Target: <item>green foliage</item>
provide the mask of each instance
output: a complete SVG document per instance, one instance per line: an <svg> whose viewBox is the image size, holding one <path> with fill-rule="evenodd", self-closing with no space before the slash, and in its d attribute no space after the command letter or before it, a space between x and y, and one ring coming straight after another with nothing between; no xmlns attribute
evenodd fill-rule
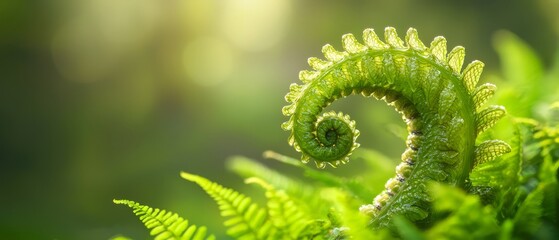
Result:
<svg viewBox="0 0 559 240"><path fill-rule="evenodd" d="M443 238L450 239L468 238L469 239L488 239L496 236L498 230L498 226L493 209L489 206L483 206L478 196L472 195L468 196L463 192L458 189L436 184L431 187L431 194L434 199L433 205L434 211L440 214L446 213L448 216L426 231L425 234L427 239Z"/></svg>
<svg viewBox="0 0 559 240"><path fill-rule="evenodd" d="M320 234L320 226L313 226L314 222L311 216L307 213L301 210L293 200L282 190L277 190L271 185L258 178L250 178L245 182L250 183L256 183L262 186L266 191L268 212L272 223L281 233L280 235L285 236L290 239L306 239L313 238Z"/></svg>
<svg viewBox="0 0 559 240"><path fill-rule="evenodd" d="M180 177L197 184L217 203L223 217L227 235L237 239L411 239L559 239L559 160L559 103L556 95L546 93L541 86L532 86L532 81L548 86L558 86L550 80L559 78L559 62L547 75L536 56L527 45L510 33L500 32L496 39L496 47L503 61L503 76L491 76L504 89L503 93L497 92L494 84L476 84L484 64L476 61L461 71L465 49L459 46L446 55L446 41L441 37L435 38L430 48L425 47L412 28L403 42L392 29L387 29L384 43L371 30L366 30L364 37L365 45L359 44L351 34L343 36L344 52L337 52L329 44L323 48L326 59L310 58L309 63L317 72L303 71L300 78L306 85L292 85L286 98L291 104L282 110L292 118L282 127L292 129L295 116L305 118L308 114L297 115L298 99L303 98L303 91L313 92L311 86L320 78L336 73L336 67L341 68L347 81L351 74L361 73L365 61L357 59L383 50L395 56L403 52L413 56L428 59L433 66L415 69L419 72L436 69L448 71L446 83L436 87L429 85L420 90L437 96L437 100L423 99L439 106L430 113L437 124L419 121L416 110L409 107L410 102L397 102L395 92L376 89L370 93L375 97L375 91L383 91L380 98L391 103L404 115L411 132L401 164L396 162L373 150L355 149L358 145L354 141L359 133L346 115L330 113L313 120L326 121L326 128L315 126L315 134L322 134L323 147L331 144L337 138L329 131L333 129L350 134L338 140L349 141L344 151L334 150L332 159L318 160L317 164L327 162L334 166L344 163L347 156L364 160L366 168L350 177L342 177L307 166L304 161L318 157L302 150L301 138L290 137L290 143L303 152L303 162L268 150L263 156L301 170L304 178L278 172L255 160L243 157L233 157L228 162L228 167L251 184L259 185L264 191L265 203L260 205L248 196L199 176L183 172ZM128 200L115 200L115 203L128 205L156 238L206 238L206 228L193 226L173 213L151 208ZM512 110L507 114L503 107L495 105L483 109L483 104L497 93L497 102ZM393 83L405 93L417 78ZM419 167L423 162L418 156L419 148L435 161ZM438 135L427 135L418 139L414 138L419 130L430 130ZM452 93L449 82L460 83L459 93ZM350 94L342 90L329 93L336 98ZM435 128L421 128L427 125L447 128L439 131ZM458 123L457 116L471 123ZM454 161L467 161L472 164L461 165ZM325 84L317 94L324 93ZM338 124L348 124L347 129ZM403 180L411 184L402 185Z"/></svg>
<svg viewBox="0 0 559 240"><path fill-rule="evenodd" d="M217 203L221 211L221 215L227 219L224 224L227 229L227 234L235 238L242 239L275 239L279 235L278 230L270 220L267 215L267 211L256 204L250 198L231 189L226 188L220 185L202 177L184 172L181 172L181 177L185 179L196 183L210 195Z"/></svg>
<svg viewBox="0 0 559 240"><path fill-rule="evenodd" d="M325 107L337 99L356 94L383 100L400 112L408 128L407 148L402 155L402 161L396 168L396 175L385 184L385 191L377 195L371 205L362 209L371 216L374 227L385 227L391 225L393 216L402 215L413 221L429 221L430 216L428 192L425 181L430 179L458 186L464 185L472 166L490 161L510 151L509 145L503 141L491 139L477 143L477 136L494 126L506 113L505 108L496 104L482 109L483 104L493 95L495 87L489 83L477 86L485 64L479 61L473 61L462 70L466 50L460 46L454 48L447 54L447 44L445 37L436 37L428 48L419 38L417 31L411 27L407 32L404 40L400 39L395 29L387 26L383 43L372 29L366 29L363 33L363 45L350 33L342 37L343 51L336 51L330 44L323 47L324 60L313 58L308 59L311 70L300 71L302 85L292 84L285 98L289 104L282 109L284 115L290 118L281 127L290 132L289 144L302 154L302 163L312 158L320 169L327 164L335 167L349 161L349 157L359 145L356 140L360 133L355 127L356 123L343 113L328 112L320 115ZM361 189L346 184L355 194Z"/></svg>
<svg viewBox="0 0 559 240"><path fill-rule="evenodd" d="M210 239L215 239L214 235L207 236L206 231L207 231L205 226L198 227L194 225L189 225L187 220L180 217L175 213L156 208L156 209L128 200L116 200L115 198L114 203L126 205L133 209L134 212L150 231L150 235L154 237L154 239L191 239L195 240ZM117 237L116 239L123 239L123 237Z"/></svg>

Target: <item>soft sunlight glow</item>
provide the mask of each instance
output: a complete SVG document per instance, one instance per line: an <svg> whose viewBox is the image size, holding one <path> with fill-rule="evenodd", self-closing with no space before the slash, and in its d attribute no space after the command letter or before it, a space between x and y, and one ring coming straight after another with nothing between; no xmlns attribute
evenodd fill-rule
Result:
<svg viewBox="0 0 559 240"><path fill-rule="evenodd" d="M277 44L285 35L291 10L290 1L284 0L228 0L223 2L223 13L220 25L226 36L237 46L245 50L252 51L259 51L267 49Z"/></svg>
<svg viewBox="0 0 559 240"><path fill-rule="evenodd" d="M53 57L59 70L68 80L82 82L90 82L98 80L119 66L122 61L142 48L152 35L158 18L156 5L150 0L140 0L141 4L134 0L115 1L105 0L82 1L69 20L55 32L52 42Z"/></svg>
<svg viewBox="0 0 559 240"><path fill-rule="evenodd" d="M234 55L230 46L220 39L209 37L200 37L187 44L184 50L183 57L184 64L187 76L195 83L204 86L213 86L218 84L227 79L230 75L234 65Z"/></svg>

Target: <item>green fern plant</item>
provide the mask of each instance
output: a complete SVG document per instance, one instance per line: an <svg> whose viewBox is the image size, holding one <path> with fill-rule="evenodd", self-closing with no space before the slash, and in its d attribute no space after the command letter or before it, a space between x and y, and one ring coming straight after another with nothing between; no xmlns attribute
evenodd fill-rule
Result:
<svg viewBox="0 0 559 240"><path fill-rule="evenodd" d="M178 216L178 214L164 210L156 209L128 200L114 200L114 204L121 204L126 205L133 209L133 211L140 219L150 231L150 235L154 237L154 239L194 239L198 240L207 239L216 239L212 234L208 236L206 232L207 230L205 226L198 227L194 225L189 225L188 221Z"/></svg>
<svg viewBox="0 0 559 240"><path fill-rule="evenodd" d="M557 172L559 167L559 104L553 103L537 117L525 109L514 105L517 88L507 87L525 84L524 79L514 77L509 83L498 77L493 77L504 86L505 94L498 94L495 85L488 83L477 85L484 65L476 60L462 70L465 53L464 47L456 47L447 54L446 39L437 36L428 48L420 41L415 29L409 29L403 41L393 28L386 28L384 43L370 28L364 31L362 44L351 34L343 35L343 51L336 51L330 44L322 48L326 59L310 58L309 63L314 70L300 72L301 85L293 84L285 98L290 104L281 111L290 118L281 127L291 132L288 142L302 154L302 161L267 150L265 157L303 170L306 179L302 180L278 172L252 159L237 156L228 161L229 168L246 179L246 183L259 185L264 191L266 202L262 207L248 196L199 176L182 171L181 177L198 185L218 204L228 236L237 239L491 239L559 238L559 188ZM356 123L341 113L328 112L319 116L323 108L335 100L352 94L358 94L383 100L401 113L409 131L401 163L395 164L379 152L358 149ZM129 200L114 200L118 204L128 205L157 239L211 239L214 235L207 235L206 228L189 225L188 221L173 213L144 206ZM309 167L305 163L313 159L319 169L329 165L335 167L348 162L350 156L364 160L369 167L357 176L341 177ZM498 50L502 58L517 60L504 63L517 65L527 55L533 55L527 47L512 35L506 33L497 39L509 50ZM525 71L532 71L540 66L514 68L505 65L505 76L529 75ZM515 115L506 115L504 107L497 105L482 107L495 93L499 102L513 106ZM553 96L530 95L525 104L554 102Z"/></svg>
<svg viewBox="0 0 559 240"><path fill-rule="evenodd" d="M255 203L250 198L231 189L226 188L216 183L210 181L202 177L184 172L180 176L185 179L196 183L216 201L220 209L222 216L228 219L223 223L228 229L227 234L233 237L241 239L276 239L279 233L277 228L268 216L268 212L264 209L260 207Z"/></svg>

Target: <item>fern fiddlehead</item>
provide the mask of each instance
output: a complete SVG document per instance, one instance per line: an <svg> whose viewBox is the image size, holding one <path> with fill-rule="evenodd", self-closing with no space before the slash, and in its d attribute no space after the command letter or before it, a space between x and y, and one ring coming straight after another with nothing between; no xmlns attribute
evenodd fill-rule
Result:
<svg viewBox="0 0 559 240"><path fill-rule="evenodd" d="M385 42L381 41L372 29L365 30L363 34L364 44L359 43L352 34L343 35L343 51L337 51L330 45L325 45L322 50L326 59L309 58L308 63L314 70L302 70L299 75L302 85L292 84L285 98L290 104L282 109L283 114L290 117L281 127L290 132L289 144L302 154L303 163L313 159L320 169L327 164L334 166L348 162L351 154L359 145L356 141L359 133L350 117L341 113L330 112L320 115L324 108L337 99L353 94L361 94L367 97L371 96L385 101L401 113L409 132L401 162L396 168L396 176L387 181L385 190L374 199L373 204L363 206L360 210L372 216L372 225L379 227L390 225L392 216L402 215L413 221L424 220L429 216L430 200L427 191L427 183L432 180L463 187L472 168L477 164L488 161L509 151L510 147L501 140L490 140L476 144L477 135L493 126L505 113L503 106L492 106L482 109L483 104L494 94L495 86L488 83L477 86L484 64L479 61L472 62L462 71L465 49L459 45L447 54L446 38L436 37L428 48L419 40L416 29L410 28L404 40L399 38L395 29L388 26L385 31Z"/></svg>

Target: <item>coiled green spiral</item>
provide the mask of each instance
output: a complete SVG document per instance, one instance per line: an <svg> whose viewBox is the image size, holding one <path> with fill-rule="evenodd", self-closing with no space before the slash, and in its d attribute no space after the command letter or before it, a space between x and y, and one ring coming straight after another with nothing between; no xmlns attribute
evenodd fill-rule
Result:
<svg viewBox="0 0 559 240"><path fill-rule="evenodd" d="M304 131L306 134L300 134L296 140L295 136L290 139L290 143L299 151L306 149L303 155L302 160L306 163L310 158L322 160L317 162L317 166L322 169L326 162L331 163L334 167L340 163L347 163L349 160L349 156L353 150L360 145L355 141L359 135L359 131L355 127L355 122L350 120L348 115L342 113L328 112L321 116L312 120L314 123L311 130ZM312 114L307 116L313 118Z"/></svg>
<svg viewBox="0 0 559 240"><path fill-rule="evenodd" d="M495 92L495 85L488 83L477 86L484 64L479 61L472 62L462 71L465 49L459 45L447 54L446 38L436 37L428 48L421 42L415 29L409 28L404 41L399 38L395 29L387 26L384 36L386 41L382 42L372 29L366 29L363 33L363 45L353 35L347 34L342 37L344 51L337 51L330 45L325 45L322 49L325 59L309 58L308 63L314 69L301 71L299 77L303 84L292 84L285 100L290 103L281 110L290 119L281 125L283 129L291 132L288 143L301 153L303 163L313 159L320 169L329 164L335 166L348 162L351 154L359 145L356 141L359 134L354 121L342 113L329 112L322 114L324 108L337 99L353 94L358 94L383 100L400 112L407 126L409 133L401 163L396 167L396 176L388 180L384 191L375 198L373 203L362 207L361 211L372 216L374 226L386 226L394 215L402 215L413 221L425 219L429 216L430 201L426 187L428 181L436 181L463 187L473 166L511 151L507 143L499 140L488 140L480 143L476 142L478 134L493 126L506 112L502 106L492 106L482 109L483 105Z"/></svg>

